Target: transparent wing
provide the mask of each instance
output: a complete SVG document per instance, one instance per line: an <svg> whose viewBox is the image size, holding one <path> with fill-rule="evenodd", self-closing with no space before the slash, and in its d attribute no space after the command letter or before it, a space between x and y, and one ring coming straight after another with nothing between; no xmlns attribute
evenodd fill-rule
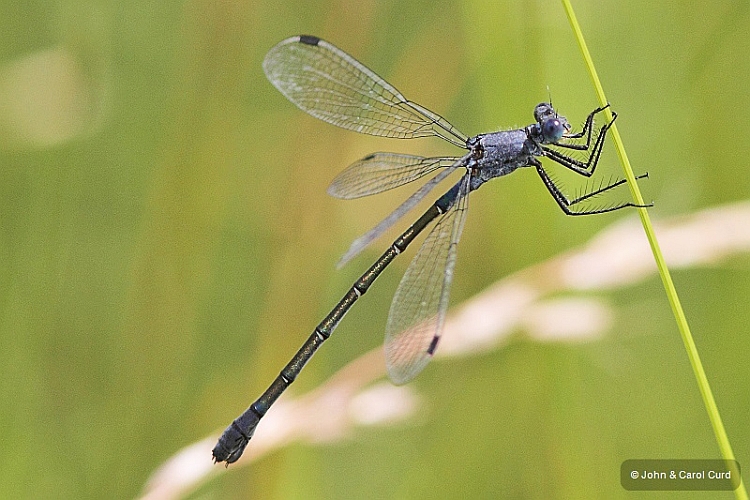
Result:
<svg viewBox="0 0 750 500"><path fill-rule="evenodd" d="M400 138L410 138L434 136L440 137L460 147L465 147L467 137L438 115L408 100L396 89L352 57L329 43L316 37L302 35L287 39L274 46L265 57L263 68L270 82L295 105L315 117L343 128L377 136Z"/></svg>
<svg viewBox="0 0 750 500"><path fill-rule="evenodd" d="M335 177L328 189L329 195L342 199L352 199L375 194L398 187L418 179L442 167L449 167L458 161L458 157L435 157L431 158L402 154L381 152L372 154L352 164Z"/></svg>
<svg viewBox="0 0 750 500"><path fill-rule="evenodd" d="M388 375L395 384L403 384L411 380L423 370L434 354L441 335L449 298L449 294L456 258L456 249L467 214L470 173L468 173L460 180L457 200L439 220L426 238L402 279L393 299L386 328L385 341L385 356Z"/></svg>
<svg viewBox="0 0 750 500"><path fill-rule="evenodd" d="M466 165L471 155L471 152L463 157L458 159L451 165L442 170L419 189L377 225L365 234L354 240L349 249L338 262L337 267L340 268L357 255L365 248L392 226L415 206L441 182L458 168Z"/></svg>

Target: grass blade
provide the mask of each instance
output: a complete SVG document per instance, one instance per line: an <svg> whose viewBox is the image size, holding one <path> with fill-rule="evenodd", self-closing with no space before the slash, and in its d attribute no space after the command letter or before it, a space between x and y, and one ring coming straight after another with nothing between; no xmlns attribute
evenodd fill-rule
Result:
<svg viewBox="0 0 750 500"><path fill-rule="evenodd" d="M677 293L654 232L647 209L639 207L638 212L651 249L681 336L683 341L721 453L725 460L734 460L735 458L719 412ZM593 83L600 105L604 106L608 102L572 7L569 0L561 0ZM639 204L645 204L643 199L615 123L609 131L612 137L634 200ZM742 481L738 488L734 490L737 499L748 500L748 494ZM611 111L607 107L608 120L612 119Z"/></svg>

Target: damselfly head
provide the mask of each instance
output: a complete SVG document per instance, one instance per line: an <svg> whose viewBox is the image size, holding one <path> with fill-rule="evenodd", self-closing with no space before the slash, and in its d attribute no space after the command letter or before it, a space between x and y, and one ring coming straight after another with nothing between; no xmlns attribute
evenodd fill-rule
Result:
<svg viewBox="0 0 750 500"><path fill-rule="evenodd" d="M556 142L563 137L563 135L571 129L571 127L565 117L558 115L550 103L540 103L535 107L534 116L541 128L541 132L545 143L552 143Z"/></svg>

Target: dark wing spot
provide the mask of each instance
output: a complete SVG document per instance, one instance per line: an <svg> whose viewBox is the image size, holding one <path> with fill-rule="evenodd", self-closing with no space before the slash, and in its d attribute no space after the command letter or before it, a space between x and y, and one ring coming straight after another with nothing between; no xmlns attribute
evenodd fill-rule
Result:
<svg viewBox="0 0 750 500"><path fill-rule="evenodd" d="M427 350L427 354L431 355L430 356L434 355L435 352L440 338L439 336L434 336L432 339L430 344Z"/></svg>
<svg viewBox="0 0 750 500"><path fill-rule="evenodd" d="M299 42L305 44L311 45L313 46L317 46L321 40L320 38L310 35L300 35L299 38Z"/></svg>

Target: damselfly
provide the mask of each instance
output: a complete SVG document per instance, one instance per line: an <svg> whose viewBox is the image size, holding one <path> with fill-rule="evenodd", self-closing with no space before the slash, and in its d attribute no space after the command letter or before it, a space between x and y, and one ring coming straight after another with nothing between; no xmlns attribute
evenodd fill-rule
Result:
<svg viewBox="0 0 750 500"><path fill-rule="evenodd" d="M335 178L327 191L334 197L349 199L371 195L398 187L432 173L438 173L373 229L355 241L339 263L347 262L388 229L454 171L464 171L463 176L411 225L354 284L314 331L266 391L224 431L213 451L214 461L232 463L239 459L261 419L269 408L295 379L314 353L332 333L345 314L383 271L430 223L436 221L404 275L393 299L386 327L384 348L388 374L395 384L404 384L421 372L433 356L440 340L456 258L456 249L467 213L468 195L490 179L503 176L523 167L533 167L557 204L568 215L596 214L639 205L627 202L586 210L582 202L624 184L626 180L616 180L575 198L567 198L537 158L545 157L582 176L590 177L595 171L611 121L595 131L594 118L607 107L597 108L588 115L580 133L571 133L571 124L548 103L538 104L534 110L535 122L524 128L467 137L442 117L407 99L395 88L352 57L329 43L316 37L303 35L284 40L269 51L263 63L264 70L271 83L294 104L314 117L343 128L377 136L407 138L436 136L469 152L459 157L424 157L395 153L373 153L354 163ZM579 158L564 153L566 149L579 151Z"/></svg>

